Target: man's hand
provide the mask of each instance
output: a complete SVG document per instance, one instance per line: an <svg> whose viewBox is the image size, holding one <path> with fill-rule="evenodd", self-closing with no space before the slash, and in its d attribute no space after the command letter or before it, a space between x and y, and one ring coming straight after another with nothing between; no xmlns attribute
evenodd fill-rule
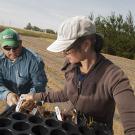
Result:
<svg viewBox="0 0 135 135"><path fill-rule="evenodd" d="M7 104L10 106L15 105L13 104L17 104L19 98L18 95L12 92L11 92L9 93L8 94L6 100Z"/></svg>

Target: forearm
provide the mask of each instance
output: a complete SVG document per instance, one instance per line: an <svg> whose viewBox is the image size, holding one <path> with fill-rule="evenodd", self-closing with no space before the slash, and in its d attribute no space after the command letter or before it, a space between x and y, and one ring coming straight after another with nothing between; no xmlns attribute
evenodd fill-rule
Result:
<svg viewBox="0 0 135 135"><path fill-rule="evenodd" d="M44 95L42 96L44 99L44 101L49 102L53 102L51 103L58 102L64 102L68 101L68 99L67 95L66 95L64 90L60 90L62 91L53 92L55 91L50 91L46 94L42 94Z"/></svg>
<svg viewBox="0 0 135 135"><path fill-rule="evenodd" d="M6 98L8 94L9 92L10 94L10 90L6 87L5 88L4 81L2 73L2 70L0 70L0 100L6 100Z"/></svg>
<svg viewBox="0 0 135 135"><path fill-rule="evenodd" d="M129 88L129 90L126 90L122 92L117 95L115 95L115 99L117 106L117 107L119 111L121 120L124 128L125 134L126 135L135 135L135 97L133 93L133 90L132 92Z"/></svg>
<svg viewBox="0 0 135 135"><path fill-rule="evenodd" d="M68 99L67 95L66 95L64 90L60 90L62 91L53 92L55 91L46 92L36 93L33 95L33 99L39 101L43 100L42 101L53 103L56 102L64 102L68 101Z"/></svg>
<svg viewBox="0 0 135 135"><path fill-rule="evenodd" d="M22 95L26 100L30 100L41 101L53 103L54 102L65 102L69 100L68 98L66 84L64 88L65 89L58 91L53 91L55 90L51 91L53 90L48 90L48 92L47 92L34 93L36 92L32 93L34 92L27 94L22 94Z"/></svg>
<svg viewBox="0 0 135 135"><path fill-rule="evenodd" d="M110 72L110 75L108 72L108 80L106 84L108 87L108 89L111 97L112 95L116 103L120 116L124 129L125 135L135 135L135 99L134 92L131 87L129 81L127 77L124 73L123 71L118 68L116 68Z"/></svg>
<svg viewBox="0 0 135 135"><path fill-rule="evenodd" d="M0 100L6 100L7 95L11 92L9 89L4 86L0 86Z"/></svg>

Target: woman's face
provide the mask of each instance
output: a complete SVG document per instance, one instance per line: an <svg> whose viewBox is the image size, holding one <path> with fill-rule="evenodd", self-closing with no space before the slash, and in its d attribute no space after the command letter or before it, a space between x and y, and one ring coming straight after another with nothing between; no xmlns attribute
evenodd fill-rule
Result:
<svg viewBox="0 0 135 135"><path fill-rule="evenodd" d="M70 63L75 64L73 63L78 63L82 61L87 58L87 54L90 53L90 49L89 51L91 43L90 40L86 42L85 41L81 44L79 48L73 48L67 51L63 51L63 53L67 59L68 59Z"/></svg>
<svg viewBox="0 0 135 135"><path fill-rule="evenodd" d="M65 53L64 51L65 58L66 57L69 61L71 63L77 63L81 61L81 53L78 51L74 49L71 49Z"/></svg>

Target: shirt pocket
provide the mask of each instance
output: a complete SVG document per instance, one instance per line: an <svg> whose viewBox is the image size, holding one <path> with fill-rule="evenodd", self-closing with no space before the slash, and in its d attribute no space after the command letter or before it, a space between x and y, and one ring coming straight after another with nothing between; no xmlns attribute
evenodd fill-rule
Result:
<svg viewBox="0 0 135 135"><path fill-rule="evenodd" d="M25 73L21 73L17 72L16 75L17 85L19 86L24 85L30 81L29 75Z"/></svg>

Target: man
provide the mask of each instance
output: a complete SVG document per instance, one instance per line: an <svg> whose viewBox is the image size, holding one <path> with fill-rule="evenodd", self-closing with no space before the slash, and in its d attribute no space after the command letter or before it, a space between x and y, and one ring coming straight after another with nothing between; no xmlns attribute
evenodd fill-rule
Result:
<svg viewBox="0 0 135 135"><path fill-rule="evenodd" d="M21 40L19 35L15 30L8 28L6 29L0 33L0 43L2 51L2 53L0 55L0 99L2 100L6 100L7 104L10 106L17 103L20 94L26 94L30 92L35 93L33 92L38 92L45 91L45 87L47 82L47 78L45 73L44 70L44 64L41 58L35 53L27 49L22 46L22 40Z"/></svg>

